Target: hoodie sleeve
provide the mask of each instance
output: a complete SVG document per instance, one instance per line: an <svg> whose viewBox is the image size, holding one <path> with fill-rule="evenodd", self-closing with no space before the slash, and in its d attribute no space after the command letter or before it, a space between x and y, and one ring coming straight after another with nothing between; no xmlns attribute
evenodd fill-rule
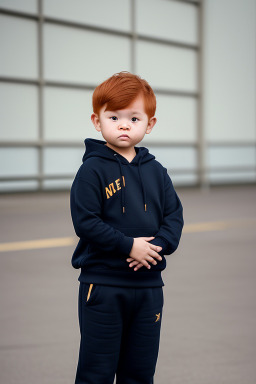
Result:
<svg viewBox="0 0 256 384"><path fill-rule="evenodd" d="M71 187L70 202L71 215L75 232L78 237L94 244L102 251L119 252L129 255L133 245L134 239L131 237L126 236L121 232L103 221L101 217L101 213L103 204L103 197L102 195L99 181L94 171L90 169L86 169L82 176L78 173Z"/></svg>
<svg viewBox="0 0 256 384"><path fill-rule="evenodd" d="M184 223L183 216L183 208L180 200L173 186L171 179L168 174L166 168L164 168L164 177L165 199L164 205L163 220L161 226L159 230L155 235L155 239L148 241L152 244L157 245L162 247L162 251L158 252L161 256L165 255L169 255L173 253L178 247Z"/></svg>

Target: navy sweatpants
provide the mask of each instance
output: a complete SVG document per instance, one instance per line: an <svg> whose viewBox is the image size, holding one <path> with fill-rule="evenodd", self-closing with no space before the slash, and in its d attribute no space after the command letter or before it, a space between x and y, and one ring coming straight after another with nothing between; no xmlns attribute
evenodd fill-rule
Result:
<svg viewBox="0 0 256 384"><path fill-rule="evenodd" d="M78 310L81 338L79 356L75 384L113 384L116 374L116 384L153 384L155 371L159 349L160 332L164 299L162 287L142 288L121 287L84 283L80 282L78 304Z"/></svg>

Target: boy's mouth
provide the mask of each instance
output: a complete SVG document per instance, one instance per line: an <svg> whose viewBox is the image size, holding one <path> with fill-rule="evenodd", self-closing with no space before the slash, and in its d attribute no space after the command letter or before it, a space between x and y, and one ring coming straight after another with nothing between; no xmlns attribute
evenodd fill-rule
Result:
<svg viewBox="0 0 256 384"><path fill-rule="evenodd" d="M125 134L121 135L120 134L119 139L121 137L125 137L129 138L129 136Z"/></svg>

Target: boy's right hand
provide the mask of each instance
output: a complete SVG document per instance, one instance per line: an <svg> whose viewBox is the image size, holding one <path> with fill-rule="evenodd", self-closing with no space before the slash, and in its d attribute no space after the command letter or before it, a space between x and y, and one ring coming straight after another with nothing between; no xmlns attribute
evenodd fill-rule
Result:
<svg viewBox="0 0 256 384"><path fill-rule="evenodd" d="M152 267L147 263L150 262L153 264L157 264L156 259L160 261L162 258L157 252L161 251L162 247L154 245L148 242L149 241L154 239L156 237L136 237L138 238L134 238L134 241L133 246L130 252L129 256L136 260L142 264L147 268L149 269Z"/></svg>

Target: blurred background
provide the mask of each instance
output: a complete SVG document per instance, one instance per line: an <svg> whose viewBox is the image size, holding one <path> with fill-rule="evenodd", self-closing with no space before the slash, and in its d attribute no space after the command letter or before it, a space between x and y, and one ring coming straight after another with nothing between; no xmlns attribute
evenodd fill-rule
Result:
<svg viewBox="0 0 256 384"><path fill-rule="evenodd" d="M160 347L155 379L157 384L256 384L256 335L255 328L256 306L255 298L256 282L256 185L256 0L74 0L0 0L0 341L0 384L69 384L74 382L80 339L77 309L80 271L72 268L71 257L78 241L73 229L69 206L69 190L75 174L81 164L84 151L84 139L88 137L102 139L91 123L91 97L95 87L114 73L125 70L138 74L149 82L157 96L157 124L139 145L146 146L167 169L183 205L185 225L178 250L167 258L167 267L163 272L164 305Z"/></svg>
<svg viewBox="0 0 256 384"><path fill-rule="evenodd" d="M92 91L98 84L116 72L126 70L138 74L150 83L157 95L157 114L158 122L151 134L146 136L141 145L148 146L160 161L164 162L177 186L203 186L232 183L255 183L256 179L256 86L256 41L255 0L213 0L197 1L147 0L78 0L74 2L65 0L0 0L0 148L0 191L69 189L75 172L80 165L86 137L101 138L101 134L96 131L90 122Z"/></svg>

